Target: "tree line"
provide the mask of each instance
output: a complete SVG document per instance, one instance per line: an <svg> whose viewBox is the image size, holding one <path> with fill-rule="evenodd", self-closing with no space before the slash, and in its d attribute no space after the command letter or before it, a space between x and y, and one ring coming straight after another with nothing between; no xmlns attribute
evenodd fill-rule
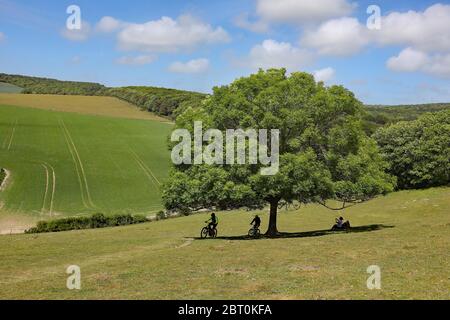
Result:
<svg viewBox="0 0 450 320"><path fill-rule="evenodd" d="M97 83L68 81L62 81L54 79L4 74L0 73L0 82L12 84L23 89L21 93L28 94L46 94L69 95L102 96L112 96L123 100L135 105L140 108L167 117L174 118L188 108L198 106L206 96L205 94L194 92L179 90L154 87L129 87L109 88L103 85Z"/></svg>
<svg viewBox="0 0 450 320"><path fill-rule="evenodd" d="M450 140L449 115L450 103L415 105L387 106L376 105L364 106L356 101L360 106L357 117L362 128L367 136L374 138L382 156L387 162L388 166L387 172L396 177L398 189L421 188L449 184L450 158ZM199 112L206 110L220 118L230 115L229 123L250 122L249 115L253 110L242 112L238 109L250 105L268 81L272 81L273 72L267 75L268 79L261 75L253 75L248 82L257 82L253 87L242 90L247 96L243 97L232 91L238 90L247 80L243 78L230 86L229 92L225 94L227 86L215 89L212 95L173 89L138 86L110 88L97 83L69 81L0 73L0 82L10 83L22 88L24 93L100 96L113 96L133 104L142 109L183 122ZM297 96L303 90L315 88L308 77L304 76L306 80L285 90L297 90ZM282 98L291 93L286 91L275 101L279 103L302 104L307 107L307 99L283 102ZM217 102L219 98L227 102L227 108L223 108L212 100ZM342 99L334 103L344 105L349 102ZM280 115L274 114L273 122L277 120ZM298 144L303 142L295 140L289 143ZM231 98L237 101L226 101ZM243 104L239 108L236 103ZM343 139L339 135L336 139Z"/></svg>

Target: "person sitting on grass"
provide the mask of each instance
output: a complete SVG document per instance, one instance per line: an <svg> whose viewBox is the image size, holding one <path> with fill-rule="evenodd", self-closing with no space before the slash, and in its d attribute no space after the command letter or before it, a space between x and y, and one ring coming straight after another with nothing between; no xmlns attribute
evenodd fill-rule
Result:
<svg viewBox="0 0 450 320"><path fill-rule="evenodd" d="M251 225L253 225L253 227L255 230L259 229L259 228L261 224L261 220L259 216L257 214L250 224Z"/></svg>
<svg viewBox="0 0 450 320"><path fill-rule="evenodd" d="M214 212L211 214L211 218L204 223L208 223L208 227L210 231L215 230L217 228L218 222L219 222L217 217Z"/></svg>
<svg viewBox="0 0 450 320"><path fill-rule="evenodd" d="M336 219L336 224L334 226L335 229L349 229L350 227L350 223L349 221L345 221L344 223L344 219L343 217L339 217L339 219Z"/></svg>

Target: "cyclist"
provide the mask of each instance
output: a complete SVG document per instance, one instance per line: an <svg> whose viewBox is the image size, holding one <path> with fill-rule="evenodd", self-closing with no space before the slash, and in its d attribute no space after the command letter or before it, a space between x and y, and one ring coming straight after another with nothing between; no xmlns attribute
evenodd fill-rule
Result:
<svg viewBox="0 0 450 320"><path fill-rule="evenodd" d="M253 225L253 227L255 230L259 229L261 222L261 220L259 216L257 214L250 224L251 225Z"/></svg>
<svg viewBox="0 0 450 320"><path fill-rule="evenodd" d="M214 212L211 214L211 218L204 223L208 223L208 227L210 231L215 230L217 227L219 221L217 217Z"/></svg>

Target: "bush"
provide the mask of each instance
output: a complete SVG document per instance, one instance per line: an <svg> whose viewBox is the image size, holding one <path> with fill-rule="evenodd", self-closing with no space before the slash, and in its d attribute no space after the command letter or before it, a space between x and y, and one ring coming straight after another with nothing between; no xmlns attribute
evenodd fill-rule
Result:
<svg viewBox="0 0 450 320"><path fill-rule="evenodd" d="M125 214L108 217L101 213L97 213L89 217L74 217L38 222L37 226L26 231L26 233L36 233L57 232L73 230L89 229L100 228L129 225L134 224L143 223L148 221L146 217L141 215L137 215Z"/></svg>

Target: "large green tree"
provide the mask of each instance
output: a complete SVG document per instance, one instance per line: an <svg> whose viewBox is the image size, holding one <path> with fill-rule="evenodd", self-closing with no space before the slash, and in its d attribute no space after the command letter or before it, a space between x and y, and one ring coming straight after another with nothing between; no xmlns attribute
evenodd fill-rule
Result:
<svg viewBox="0 0 450 320"><path fill-rule="evenodd" d="M341 208L368 200L378 195L393 191L395 179L385 173L386 164L380 156L375 142L365 135L361 125L362 105L351 92L340 86L325 87L322 82L316 83L312 75L305 73L293 73L288 76L285 69L269 69L237 80L227 86L215 87L211 96L199 108L190 108L177 118L176 128L184 128L192 132L194 121L202 121L204 129L215 128L224 132L228 129L280 129L280 164L278 173L274 175L261 175L261 164L231 165L195 165L183 164L174 166L163 189L163 200L167 209L186 211L215 207L221 209L245 207L252 208L270 205L270 220L266 235L272 237L277 235L277 210L280 203L319 203L328 207L327 200L339 200L342 204Z"/></svg>
<svg viewBox="0 0 450 320"><path fill-rule="evenodd" d="M374 136L380 147L382 154L390 164L389 172L397 177L398 181L398 187L402 189L419 188L425 188L434 186L447 185L450 183L450 110L425 114L415 121L401 122L388 127L379 129Z"/></svg>

